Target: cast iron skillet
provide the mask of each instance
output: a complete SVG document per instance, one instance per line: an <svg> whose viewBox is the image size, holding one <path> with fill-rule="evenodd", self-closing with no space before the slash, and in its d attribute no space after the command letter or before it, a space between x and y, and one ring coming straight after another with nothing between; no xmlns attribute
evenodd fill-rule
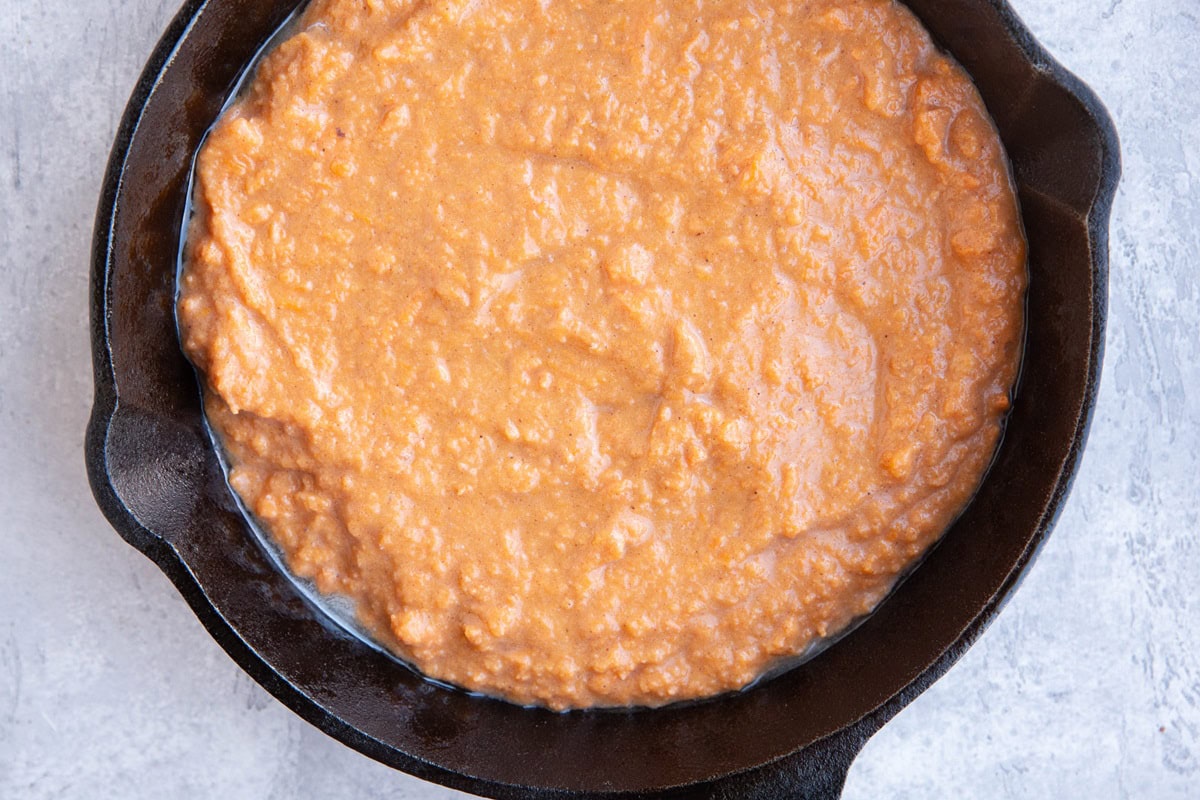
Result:
<svg viewBox="0 0 1200 800"><path fill-rule="evenodd" d="M980 634L1025 573L1063 503L1085 440L1100 371L1106 309L1108 216L1120 170L1114 126L1095 95L1041 50L1003 0L910 0L909 4L941 44L969 70L993 115L1012 161L1030 247L1027 346L1020 385L996 463L969 508L922 565L861 627L812 661L741 694L665 709L556 714L477 697L430 683L342 631L300 595L259 546L229 493L203 425L197 380L180 350L173 317L175 263L191 157L244 65L300 0L188 0L156 48L131 98L115 143L99 204L92 267L91 327L96 391L85 452L96 501L119 533L166 572L214 638L259 683L308 722L374 759L431 781L496 798L700 797L837 798L853 757L876 730L947 670Z"/></svg>

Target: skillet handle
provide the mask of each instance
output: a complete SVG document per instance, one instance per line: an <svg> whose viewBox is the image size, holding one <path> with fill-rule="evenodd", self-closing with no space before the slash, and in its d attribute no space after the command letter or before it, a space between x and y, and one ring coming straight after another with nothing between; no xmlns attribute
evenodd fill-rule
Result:
<svg viewBox="0 0 1200 800"><path fill-rule="evenodd" d="M840 800L850 766L875 729L868 729L861 723L832 735L780 760L751 771L716 781L697 797L706 800Z"/></svg>

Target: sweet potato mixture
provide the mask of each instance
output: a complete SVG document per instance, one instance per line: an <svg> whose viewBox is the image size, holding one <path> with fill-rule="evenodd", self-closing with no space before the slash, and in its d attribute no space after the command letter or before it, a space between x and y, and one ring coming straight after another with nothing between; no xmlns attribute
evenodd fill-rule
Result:
<svg viewBox="0 0 1200 800"><path fill-rule="evenodd" d="M231 459L230 482L300 576L354 601L362 624L385 645L429 676L514 701L557 708L657 704L736 689L871 610L952 521L976 488L996 446L1019 359L1026 251L1005 154L967 74L936 49L911 13L890 0L315 0L213 130L201 154L178 308L184 347L207 381L206 410Z"/></svg>

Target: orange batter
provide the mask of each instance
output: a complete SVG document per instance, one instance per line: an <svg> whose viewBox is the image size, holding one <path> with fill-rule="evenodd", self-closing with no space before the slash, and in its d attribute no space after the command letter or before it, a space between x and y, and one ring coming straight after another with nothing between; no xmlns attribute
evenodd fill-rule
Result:
<svg viewBox="0 0 1200 800"><path fill-rule="evenodd" d="M633 3L589 0L314 0L292 35L263 61L245 96L218 122L199 157L196 202L178 308L185 349L206 377L208 415L231 455L231 484L280 546L294 572L355 601L362 622L386 645L430 676L516 701L558 708L671 702L735 689L870 610L952 520L976 488L995 447L1018 363L1026 251L1003 151L974 87L905 9L890 0L664 0Z"/></svg>

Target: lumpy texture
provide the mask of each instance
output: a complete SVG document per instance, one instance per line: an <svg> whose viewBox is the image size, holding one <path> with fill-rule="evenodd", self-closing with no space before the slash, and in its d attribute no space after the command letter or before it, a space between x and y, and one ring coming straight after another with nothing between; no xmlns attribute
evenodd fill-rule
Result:
<svg viewBox="0 0 1200 800"><path fill-rule="evenodd" d="M207 379L207 411L231 458L230 482L303 578L354 600L362 623L385 645L432 677L515 701L561 708L670 702L735 689L870 610L950 523L974 491L995 448L1019 357L1025 247L1003 151L975 89L908 12L891 0L571 2L556 0L314 0L291 35L261 63L245 95L218 122L202 151L178 309L185 349Z"/></svg>

